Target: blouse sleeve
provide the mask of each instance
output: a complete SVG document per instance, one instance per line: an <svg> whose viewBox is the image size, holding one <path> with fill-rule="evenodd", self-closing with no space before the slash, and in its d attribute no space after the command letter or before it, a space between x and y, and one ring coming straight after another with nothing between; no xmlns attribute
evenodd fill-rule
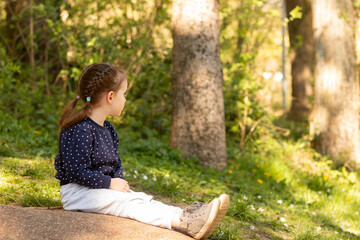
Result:
<svg viewBox="0 0 360 240"><path fill-rule="evenodd" d="M114 174L114 178L121 178L125 180L124 176L123 175L123 169L121 164L121 160L119 156L118 159L118 160L116 168Z"/></svg>
<svg viewBox="0 0 360 240"><path fill-rule="evenodd" d="M117 158L118 158L117 163L115 168L113 177L116 178L120 178L125 180L124 175L123 177L123 172L122 163L120 158L118 152L119 139L115 128L110 122L107 122L111 135L113 142L114 148Z"/></svg>
<svg viewBox="0 0 360 240"><path fill-rule="evenodd" d="M95 189L104 188L109 188L111 181L111 177L103 174L102 172L93 170L91 166L91 157L94 151L93 146L93 137L91 133L90 129L77 129L75 128L66 135L61 139L62 143L60 149L61 153L63 157L64 165L66 175L70 182L74 182L87 187Z"/></svg>

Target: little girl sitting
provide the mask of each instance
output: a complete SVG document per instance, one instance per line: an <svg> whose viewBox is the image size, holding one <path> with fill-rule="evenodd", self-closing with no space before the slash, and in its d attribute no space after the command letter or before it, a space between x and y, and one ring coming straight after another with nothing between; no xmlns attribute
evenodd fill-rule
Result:
<svg viewBox="0 0 360 240"><path fill-rule="evenodd" d="M205 238L211 234L226 213L229 205L229 198L226 194L214 199L208 204L195 203L184 209L167 205L155 200L151 196L141 192L132 191L128 183L124 178L122 165L118 153L119 138L113 125L104 119L109 116L116 117L120 115L126 102L125 95L127 88L127 77L121 69L104 63L95 63L84 69L78 80L77 89L78 97L65 107L59 122L60 135L59 142L59 151L55 160L56 178L60 180L60 194L64 209L106 214L133 219L156 226L171 229L175 229L188 234L196 239ZM80 98L85 103L80 110L74 110Z"/></svg>

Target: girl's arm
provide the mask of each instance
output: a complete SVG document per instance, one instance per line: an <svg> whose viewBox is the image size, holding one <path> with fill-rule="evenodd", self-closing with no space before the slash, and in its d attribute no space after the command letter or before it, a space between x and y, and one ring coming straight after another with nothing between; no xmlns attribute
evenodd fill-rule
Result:
<svg viewBox="0 0 360 240"><path fill-rule="evenodd" d="M118 159L116 168L115 168L113 177L116 178L120 178L125 180L124 175L123 177L123 172L122 163L118 153L119 139L118 135L115 128L110 122L106 121L106 125L108 126L109 131L110 131L113 142L116 155L117 157L118 155Z"/></svg>
<svg viewBox="0 0 360 240"><path fill-rule="evenodd" d="M118 160L116 168L114 172L114 178L120 178L125 180L125 179L123 175L123 169L121 164L121 160L119 156L118 159Z"/></svg>

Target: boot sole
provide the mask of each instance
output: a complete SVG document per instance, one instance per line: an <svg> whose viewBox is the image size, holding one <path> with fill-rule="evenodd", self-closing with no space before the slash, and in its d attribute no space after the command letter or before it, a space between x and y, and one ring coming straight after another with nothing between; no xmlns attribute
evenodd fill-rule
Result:
<svg viewBox="0 0 360 240"><path fill-rule="evenodd" d="M213 201L213 203L210 214L208 219L204 225L201 229L194 237L194 239L199 239L203 238L203 237L208 231L212 226L214 221L215 221L219 211L220 205L221 204L220 199L216 198Z"/></svg>
<svg viewBox="0 0 360 240"><path fill-rule="evenodd" d="M226 194L222 194L219 198L220 201L220 205L218 213L214 221L208 230L203 236L203 238L206 238L211 235L216 228L217 226L227 213L230 203L230 199L228 195Z"/></svg>

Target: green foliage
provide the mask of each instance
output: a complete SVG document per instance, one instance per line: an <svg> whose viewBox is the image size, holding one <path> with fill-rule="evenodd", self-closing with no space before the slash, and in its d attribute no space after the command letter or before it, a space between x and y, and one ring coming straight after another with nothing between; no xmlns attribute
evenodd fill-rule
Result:
<svg viewBox="0 0 360 240"><path fill-rule="evenodd" d="M29 155L42 156L49 156L53 155L57 148L57 144L53 144L57 142L56 135L56 131L48 132L46 128L40 126L36 127L31 126L28 119L24 118L18 120L9 114L5 113L0 110L0 156L21 156L31 154Z"/></svg>
<svg viewBox="0 0 360 240"><path fill-rule="evenodd" d="M221 55L224 71L224 96L227 133L237 135L239 145L243 148L247 142L258 138L262 131L260 123L269 123L269 116L264 109L259 103L258 93L265 85L261 76L255 73L255 61L259 52L259 48L266 42L267 36L273 27L270 19L278 17L278 13L273 7L264 7L265 1L253 0L248 0L235 2L231 1L223 2L221 13L223 23L221 31L221 44L222 48Z"/></svg>
<svg viewBox="0 0 360 240"><path fill-rule="evenodd" d="M292 21L296 19L301 19L302 17L302 11L301 13L302 8L298 6L295 7L295 8L290 11L290 19L288 20Z"/></svg>
<svg viewBox="0 0 360 240"><path fill-rule="evenodd" d="M136 4L129 0L108 3L103 1L95 2L85 0L76 3L70 2L65 3L42 1L33 6L34 21L39 24L33 35L36 60L34 70L25 58L10 57L5 49L7 42L0 43L0 65L0 86L8 86L0 88L0 96L1 110L10 114L16 118L27 118L30 124L43 128L54 133L62 107L75 96L74 90L81 71L84 67L94 62L106 62L123 67L128 72L129 88L127 113L123 119L124 123L129 124L141 131L140 125L146 125L156 129L161 132L168 132L170 124L171 94L170 83L170 51L171 47L168 10L170 2L165 0L152 2L140 1ZM13 18L19 21L28 13L28 9ZM43 44L49 47L45 50L48 60L44 62L45 55L42 48ZM24 43L19 41L19 49L24 48ZM23 34L30 35L27 29ZM136 121L141 123L136 128ZM115 13L112 9L119 9ZM5 26L0 23L0 28ZM29 42L25 46L30 47Z"/></svg>
<svg viewBox="0 0 360 240"><path fill-rule="evenodd" d="M27 74L23 68L21 63L17 61L13 62L4 60L0 60L0 117L11 115L11 119L6 119L10 122L1 122L4 126L10 124L10 125L17 124L17 118L22 122L28 122L38 131L47 132L51 135L56 134L56 129L58 118L59 107L61 104L62 95L54 95L52 96L44 94L42 81L33 84L23 79ZM5 59L6 54L0 43L0 58ZM55 86L51 86L55 93L58 88ZM20 132L17 136L21 136Z"/></svg>

